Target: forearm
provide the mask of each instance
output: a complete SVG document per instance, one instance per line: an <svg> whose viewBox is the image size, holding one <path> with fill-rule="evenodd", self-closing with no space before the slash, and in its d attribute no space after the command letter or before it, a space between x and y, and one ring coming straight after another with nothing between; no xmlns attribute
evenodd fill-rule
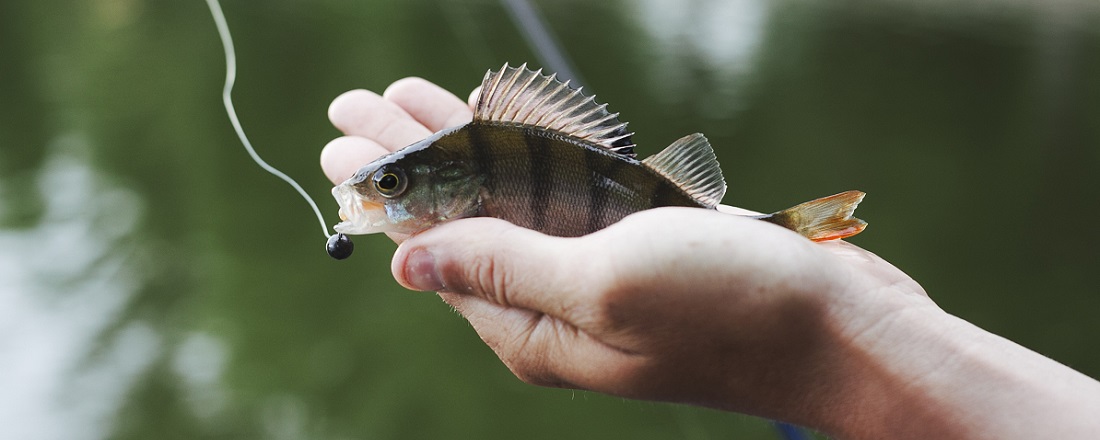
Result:
<svg viewBox="0 0 1100 440"><path fill-rule="evenodd" d="M821 428L841 438L965 438L969 439L1100 438L1100 383L1063 365L942 311L929 302L911 301L864 328L852 328L849 334L841 338L848 371L842 376L844 395L818 415Z"/></svg>

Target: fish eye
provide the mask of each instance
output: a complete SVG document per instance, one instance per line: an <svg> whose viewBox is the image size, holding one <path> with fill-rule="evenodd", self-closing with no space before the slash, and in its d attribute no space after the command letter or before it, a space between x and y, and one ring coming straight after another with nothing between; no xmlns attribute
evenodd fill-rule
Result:
<svg viewBox="0 0 1100 440"><path fill-rule="evenodd" d="M405 189L407 185L407 180L405 174L400 168L391 166L384 166L375 172L373 179L374 184L379 193L385 197L390 198L400 195Z"/></svg>

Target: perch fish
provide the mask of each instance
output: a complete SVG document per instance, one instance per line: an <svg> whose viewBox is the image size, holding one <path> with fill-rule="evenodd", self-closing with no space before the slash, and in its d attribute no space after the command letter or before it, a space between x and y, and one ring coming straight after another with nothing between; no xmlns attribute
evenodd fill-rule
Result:
<svg viewBox="0 0 1100 440"><path fill-rule="evenodd" d="M656 154L638 161L627 125L591 97L543 72L505 65L498 71L485 74L472 122L441 131L362 167L349 179L333 188L342 221L334 229L343 234L366 234L382 232L415 233L450 220L481 216L494 217L553 236L579 236L605 228L632 213L656 207L679 206L715 209L725 194L726 184L711 146L702 134L687 135ZM865 193L849 191L755 218L785 227L815 241L833 240L858 234L867 224L851 215Z"/></svg>

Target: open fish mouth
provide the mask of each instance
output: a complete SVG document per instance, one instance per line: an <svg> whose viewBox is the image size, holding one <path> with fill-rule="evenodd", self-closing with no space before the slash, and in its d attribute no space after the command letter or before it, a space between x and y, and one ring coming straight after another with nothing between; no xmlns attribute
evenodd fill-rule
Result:
<svg viewBox="0 0 1100 440"><path fill-rule="evenodd" d="M339 233L356 235L357 234L368 234L388 231L393 229L393 225L383 204L375 201L366 200L359 195L352 186L345 183L333 188L332 193L339 206L339 217L343 221L334 226L334 230Z"/></svg>

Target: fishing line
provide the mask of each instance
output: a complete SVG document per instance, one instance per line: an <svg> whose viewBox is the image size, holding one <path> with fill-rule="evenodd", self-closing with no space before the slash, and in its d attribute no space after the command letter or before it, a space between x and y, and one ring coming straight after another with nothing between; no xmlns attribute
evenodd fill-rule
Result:
<svg viewBox="0 0 1100 440"><path fill-rule="evenodd" d="M326 249L330 256L337 259L344 259L351 255L353 248L353 244L345 234L330 234L321 212L316 203L295 180L269 164L260 157L245 134L235 110L231 95L236 77L236 60L235 51L231 35L221 7L218 0L206 0L214 19L224 50L226 61L226 77L222 95L224 105L231 123L241 142L255 163L269 173L281 179L292 186L309 204L316 215L322 229L322 233L327 239Z"/></svg>

